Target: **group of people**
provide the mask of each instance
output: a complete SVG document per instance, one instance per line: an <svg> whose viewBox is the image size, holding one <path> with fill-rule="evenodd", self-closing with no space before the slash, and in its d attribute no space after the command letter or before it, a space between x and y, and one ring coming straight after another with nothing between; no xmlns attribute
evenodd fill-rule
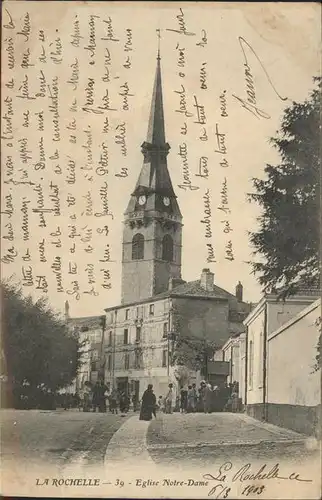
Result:
<svg viewBox="0 0 322 500"><path fill-rule="evenodd" d="M241 410L241 404L238 395L238 383L223 384L219 386L213 386L203 379L198 390L195 383L189 384L187 388L182 388L180 392L180 396L175 396L172 382L169 384L167 392L165 396L159 396L157 401L153 389L153 385L149 384L147 389L144 393L142 398L140 416L140 420L151 420L153 416L156 418L156 411L161 411L167 414L175 412L187 413L200 412L208 413L224 411L236 412Z"/></svg>
<svg viewBox="0 0 322 500"><path fill-rule="evenodd" d="M109 392L108 388L103 381L97 381L93 387L89 382L85 382L83 390L79 392L79 409L84 411L103 412L107 412L107 402L109 407L109 411L114 414L118 414L118 410L122 413L126 413L129 411L131 403L134 411L137 411L138 405L138 397L134 394L131 396L129 392L120 390L113 388L111 392Z"/></svg>
<svg viewBox="0 0 322 500"><path fill-rule="evenodd" d="M238 396L238 383L224 383L218 386L214 386L210 383L204 380L200 382L200 386L197 390L196 384L189 385L187 389L182 388L176 406L176 411L181 411L182 413L201 412L208 413L226 411L236 412L240 410L240 400Z"/></svg>

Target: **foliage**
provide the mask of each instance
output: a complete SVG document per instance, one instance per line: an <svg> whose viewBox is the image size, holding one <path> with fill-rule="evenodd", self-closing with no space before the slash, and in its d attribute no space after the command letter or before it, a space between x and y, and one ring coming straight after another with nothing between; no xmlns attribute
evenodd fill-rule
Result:
<svg viewBox="0 0 322 500"><path fill-rule="evenodd" d="M284 296L294 293L300 288L314 288L319 286L320 205L320 132L321 78L314 78L316 86L303 103L293 102L291 106L285 110L280 131L276 137L271 139L271 143L280 156L280 163L274 166L266 165L265 172L266 176L265 180L257 178L252 180L256 192L249 194L249 200L257 202L262 209L262 214L258 219L260 227L258 232L250 233L250 241L254 248L254 256L260 257L259 261L251 263L254 273L258 274L260 283L265 291L272 292L281 291Z"/></svg>
<svg viewBox="0 0 322 500"><path fill-rule="evenodd" d="M18 286L9 282L1 283L3 309L2 314L3 336L3 349L8 379L12 385L12 391L19 394L24 386L54 392L70 384L76 375L77 370L80 364L81 347L76 336L68 332L67 326L57 313L50 308L46 299L41 299L34 302L31 297L25 297Z"/></svg>
<svg viewBox="0 0 322 500"><path fill-rule="evenodd" d="M188 370L196 370L205 369L207 362L212 359L217 347L210 339L206 339L201 336L193 335L188 335L184 333L184 329L181 323L181 317L175 306L172 307L173 317L173 331L171 332L169 342L170 342L171 364L172 366L179 367L185 366ZM176 376L179 383L183 384L185 376L183 371L179 370L176 370Z"/></svg>

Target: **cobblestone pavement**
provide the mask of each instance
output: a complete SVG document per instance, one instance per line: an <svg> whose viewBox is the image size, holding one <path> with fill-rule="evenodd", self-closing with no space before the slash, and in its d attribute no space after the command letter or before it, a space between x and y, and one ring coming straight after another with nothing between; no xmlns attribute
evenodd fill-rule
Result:
<svg viewBox="0 0 322 500"><path fill-rule="evenodd" d="M266 472L277 466L280 474L288 478L290 474L297 473L310 479L319 477L320 465L318 458L319 450L308 448L306 438L290 431L261 423L244 415L234 414L176 414L170 415L158 414L157 419L150 422L139 421L139 414L119 415L65 411L5 411L1 412L2 428L2 469L3 487L6 494L39 496L38 479L51 478L99 478L100 486L91 496L133 497L132 487L136 486L135 494L143 494L147 498L155 497L154 483L159 480L162 487L158 492L165 497L172 493L170 486L179 480L188 490L174 490L184 498L205 498L216 482L211 482L199 491L190 489L191 483L193 488L207 477L219 474L220 468L229 465L230 476L246 467L251 468L253 474L264 468ZM304 495L304 486L318 488L319 484L297 483L292 498L318 498L309 491ZM80 490L71 489L67 485L64 489L46 491L46 495L65 497L79 495ZM282 485L273 481L274 491L265 484L265 495L260 498L287 498L279 496ZM246 485L241 481L240 489Z"/></svg>
<svg viewBox="0 0 322 500"><path fill-rule="evenodd" d="M106 448L113 435L128 417L101 413L90 413L66 410L49 411L33 410L26 411L20 410L1 410L1 417L2 465L8 467L12 461L17 459L36 464L43 462L59 465L65 465L74 461L81 455L86 457L86 463L103 463Z"/></svg>
<svg viewBox="0 0 322 500"><path fill-rule="evenodd" d="M300 462L306 458L316 460L319 455L316 444L300 434L268 424L262 423L243 414L220 413L206 414L181 414L177 413L170 415L161 414L150 425L147 436L147 444L150 455L156 463L171 465L179 461L182 466L204 466L228 460L234 460L241 463L246 460L282 461L291 459Z"/></svg>

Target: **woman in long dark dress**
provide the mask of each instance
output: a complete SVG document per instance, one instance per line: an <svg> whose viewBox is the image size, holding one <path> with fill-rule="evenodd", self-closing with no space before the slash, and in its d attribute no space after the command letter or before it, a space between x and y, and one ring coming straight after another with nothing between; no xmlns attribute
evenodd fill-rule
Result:
<svg viewBox="0 0 322 500"><path fill-rule="evenodd" d="M140 415L139 419L141 420L150 421L152 418L152 414L155 414L156 402L156 397L154 393L153 392L153 385L149 383L148 387L144 393L142 399Z"/></svg>

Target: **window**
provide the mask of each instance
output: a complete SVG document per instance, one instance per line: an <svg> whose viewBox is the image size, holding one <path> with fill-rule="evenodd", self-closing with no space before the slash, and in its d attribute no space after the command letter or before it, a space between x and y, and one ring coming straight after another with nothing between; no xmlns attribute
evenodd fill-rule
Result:
<svg viewBox="0 0 322 500"><path fill-rule="evenodd" d="M173 240L171 236L167 234L167 235L164 236L162 242L162 260L173 262Z"/></svg>
<svg viewBox="0 0 322 500"><path fill-rule="evenodd" d="M112 367L112 356L113 355L109 354L107 360L107 370L110 371L111 371Z"/></svg>
<svg viewBox="0 0 322 500"><path fill-rule="evenodd" d="M163 325L163 338L166 338L168 333L168 324L166 321Z"/></svg>
<svg viewBox="0 0 322 500"><path fill-rule="evenodd" d="M136 318L143 318L143 308L144 307L140 306L136 308Z"/></svg>
<svg viewBox="0 0 322 500"><path fill-rule="evenodd" d="M248 375L249 385L251 389L253 385L253 346L253 341L250 341L249 344L249 377Z"/></svg>
<svg viewBox="0 0 322 500"><path fill-rule="evenodd" d="M125 345L128 344L128 329L124 329L124 342L123 342Z"/></svg>
<svg viewBox="0 0 322 500"><path fill-rule="evenodd" d="M125 354L124 359L124 366L125 370L128 370L129 368L129 354Z"/></svg>
<svg viewBox="0 0 322 500"><path fill-rule="evenodd" d="M109 331L109 336L108 345L111 346L112 346L112 331Z"/></svg>
<svg viewBox="0 0 322 500"><path fill-rule="evenodd" d="M144 259L144 237L142 234L138 233L133 237L132 242L132 260L140 260Z"/></svg>
<svg viewBox="0 0 322 500"><path fill-rule="evenodd" d="M128 320L130 316L130 309L126 309L125 312L125 319Z"/></svg>
<svg viewBox="0 0 322 500"><path fill-rule="evenodd" d="M141 337L141 327L139 326L137 327L136 328L136 340L137 342L140 341Z"/></svg>
<svg viewBox="0 0 322 500"><path fill-rule="evenodd" d="M154 304L150 304L149 309L149 314L150 316L154 316Z"/></svg>
<svg viewBox="0 0 322 500"><path fill-rule="evenodd" d="M91 361L91 371L94 372L98 371L98 363L97 361L93 361L92 363Z"/></svg>
<svg viewBox="0 0 322 500"><path fill-rule="evenodd" d="M136 350L135 353L135 368L138 369L140 368L141 362L140 363L141 359L141 356L140 351Z"/></svg>
<svg viewBox="0 0 322 500"><path fill-rule="evenodd" d="M165 348L162 353L162 367L166 367L167 365L167 351Z"/></svg>
<svg viewBox="0 0 322 500"><path fill-rule="evenodd" d="M98 360L99 356L99 354L98 349L97 351L96 349L92 351L92 359L93 361Z"/></svg>

